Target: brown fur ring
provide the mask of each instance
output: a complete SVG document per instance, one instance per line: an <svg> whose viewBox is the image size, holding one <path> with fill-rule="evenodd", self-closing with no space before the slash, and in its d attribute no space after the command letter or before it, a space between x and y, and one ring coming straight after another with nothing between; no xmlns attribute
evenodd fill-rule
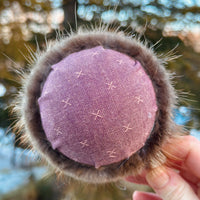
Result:
<svg viewBox="0 0 200 200"><path fill-rule="evenodd" d="M54 44L51 44L49 48L37 58L30 73L25 76L22 90L18 98L18 102L14 109L17 111L18 116L21 120L16 126L21 126L24 130L26 136L31 144L42 156L46 160L56 169L58 169L68 176L85 181L93 183L100 183L114 181L122 177L135 174L136 175L144 169L147 168L152 168L164 162L165 162L165 157L160 147L165 140L177 135L176 130L177 127L171 119L172 113L172 108L174 108L176 101L176 94L171 84L169 75L164 68L162 60L156 57L151 48L148 48L137 39L131 38L120 32L100 31L79 31L79 34L73 34L69 37L63 38L58 42ZM111 49L126 54L140 62L152 81L156 95L158 110L156 114L156 118L154 128L150 136L143 147L135 153L127 160L101 167L97 169L95 167L73 161L52 148L50 143L45 136L41 123L38 103L37 101L40 96L45 81L51 70L50 68L53 64L57 63L68 55L72 53L98 46L100 45L107 49Z"/></svg>

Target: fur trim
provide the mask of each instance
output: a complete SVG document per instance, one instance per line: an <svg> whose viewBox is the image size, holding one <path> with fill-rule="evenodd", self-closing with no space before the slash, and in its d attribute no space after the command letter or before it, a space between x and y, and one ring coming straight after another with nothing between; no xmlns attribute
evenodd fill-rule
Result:
<svg viewBox="0 0 200 200"><path fill-rule="evenodd" d="M26 75L24 82L24 86L15 109L21 121L19 122L17 126L24 127L25 134L32 145L42 156L49 163L57 170L58 169L68 176L85 181L95 183L100 183L114 181L122 177L130 175L136 175L146 168L152 168L165 162L165 157L161 150L161 146L163 142L172 137L177 135L177 128L171 118L172 116L172 109L174 108L176 101L176 94L171 84L169 75L163 65L164 62L160 59L156 57L152 49L148 48L137 39L131 38L120 32L114 32L98 30L99 31L78 31L78 33L62 39L56 43L50 45L46 52L42 53L36 61L30 73ZM92 48L100 45L105 48L112 49L128 55L132 57L140 62L151 79L156 93L157 103L158 109L154 128L150 136L147 140L143 148L131 156L128 160L124 160L120 162L105 166L96 169L92 166L78 163L68 158L57 151L52 149L50 142L47 139L43 130L41 123L39 108L37 101L40 96L44 83L51 69L50 68L53 64L57 63L71 53L80 51L86 49Z"/></svg>

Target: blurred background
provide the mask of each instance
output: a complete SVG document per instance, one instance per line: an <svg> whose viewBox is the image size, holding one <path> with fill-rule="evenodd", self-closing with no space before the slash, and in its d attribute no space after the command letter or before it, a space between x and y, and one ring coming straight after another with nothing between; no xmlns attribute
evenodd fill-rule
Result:
<svg viewBox="0 0 200 200"><path fill-rule="evenodd" d="M164 56L169 54L169 50L174 49L174 55L182 55L178 59L170 61L166 66L174 75L174 84L180 96L180 103L178 108L174 112L176 124L186 125L185 126L191 134L200 139L200 25L200 0L87 0L9 0L0 0L0 200L58 200L62 199L69 200L78 199L85 200L102 199L106 200L131 199L132 192L137 186L132 184L118 183L101 186L87 185L55 177L53 173L47 175L47 168L38 161L38 156L27 150L25 145L20 145L20 134L17 136L13 133L11 128L15 118L9 114L8 107L11 103L20 86L17 75L12 69L20 67L27 69L30 51L35 51L37 47L37 41L40 49L45 49L45 37L48 40L55 39L57 30L63 31L66 35L71 29L75 31L77 26L103 23L108 23L115 28L120 26L120 30L142 35L141 40L147 39L150 45L155 45L154 48L157 54ZM147 188L139 187L139 189L150 190Z"/></svg>

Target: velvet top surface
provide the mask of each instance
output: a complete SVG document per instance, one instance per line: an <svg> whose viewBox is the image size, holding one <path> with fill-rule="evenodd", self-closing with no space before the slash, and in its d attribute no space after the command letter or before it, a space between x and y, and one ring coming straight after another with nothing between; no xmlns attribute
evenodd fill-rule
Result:
<svg viewBox="0 0 200 200"><path fill-rule="evenodd" d="M144 145L153 128L157 109L155 92L151 81L139 61L135 60L124 54L110 49L105 49L101 46L96 47L71 54L59 62L52 66L52 70L48 76L39 99L39 105L42 124L45 134L53 149L57 150L67 157L77 162L98 167L121 161L127 159Z"/></svg>

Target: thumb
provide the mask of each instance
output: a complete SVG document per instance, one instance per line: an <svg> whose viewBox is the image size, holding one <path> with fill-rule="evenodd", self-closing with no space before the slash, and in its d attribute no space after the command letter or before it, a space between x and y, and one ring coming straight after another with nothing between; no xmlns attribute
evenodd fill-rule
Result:
<svg viewBox="0 0 200 200"><path fill-rule="evenodd" d="M182 177L173 170L162 166L152 170L153 171L148 172L146 176L146 179L149 184L155 191L163 200L199 200L190 186Z"/></svg>

